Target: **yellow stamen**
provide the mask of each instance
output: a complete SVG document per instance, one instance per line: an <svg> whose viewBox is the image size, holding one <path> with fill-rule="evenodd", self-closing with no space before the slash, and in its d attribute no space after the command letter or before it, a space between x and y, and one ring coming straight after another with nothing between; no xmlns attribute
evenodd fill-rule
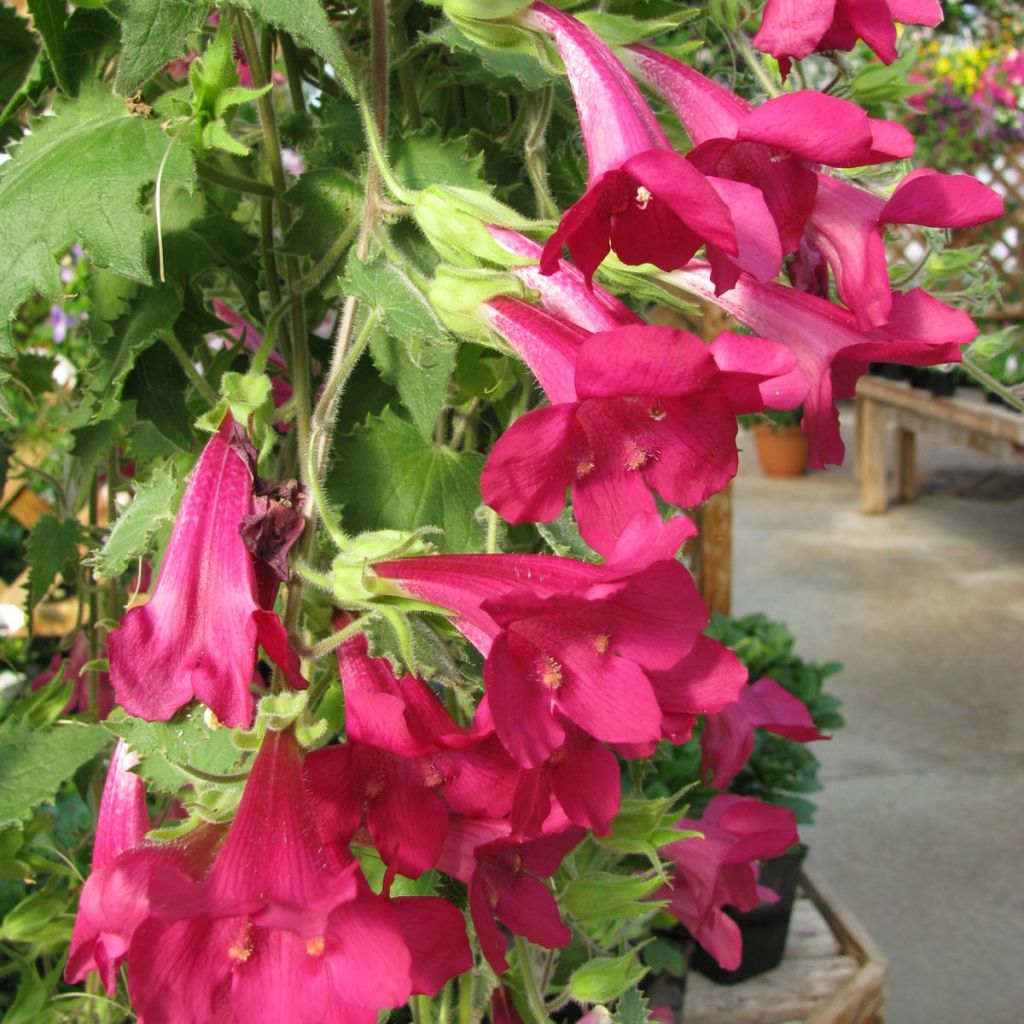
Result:
<svg viewBox="0 0 1024 1024"><path fill-rule="evenodd" d="M317 936L306 940L306 951L311 956L319 956L323 954L325 949L325 938L322 936Z"/></svg>

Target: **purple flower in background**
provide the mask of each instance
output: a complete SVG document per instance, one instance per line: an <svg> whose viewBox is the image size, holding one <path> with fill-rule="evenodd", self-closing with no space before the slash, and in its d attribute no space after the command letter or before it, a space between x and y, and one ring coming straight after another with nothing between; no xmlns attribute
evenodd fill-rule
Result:
<svg viewBox="0 0 1024 1024"><path fill-rule="evenodd" d="M66 340L69 331L79 323L81 318L74 316L69 313L58 304L51 304L49 317L52 328L53 341L59 344Z"/></svg>

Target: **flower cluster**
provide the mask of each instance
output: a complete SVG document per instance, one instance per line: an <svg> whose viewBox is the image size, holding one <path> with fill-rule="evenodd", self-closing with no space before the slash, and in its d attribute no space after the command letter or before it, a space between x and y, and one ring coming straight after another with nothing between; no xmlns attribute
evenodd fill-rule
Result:
<svg viewBox="0 0 1024 1024"><path fill-rule="evenodd" d="M569 505L594 560L540 553L433 554L381 535L352 540L319 508L340 553L330 577L299 565L332 593L333 639L307 648L275 610L279 585L289 579L288 552L307 526L299 484L260 480L249 425L227 413L195 464L149 601L128 611L107 640L111 687L121 708L151 721L167 721L194 698L257 749L235 809L227 798L180 827L176 840L147 839L150 823L135 754L119 744L104 791L92 871L84 889L66 974L73 982L96 970L110 993L124 964L133 1004L146 1023L367 1021L419 994L431 995L474 966L473 942L496 975L508 970L507 933L552 950L570 944L574 931L550 881L588 836L615 837L623 764L700 734L703 781L723 790L747 760L757 727L800 742L822 739L805 706L768 678L751 683L734 653L705 635L709 614L678 552L696 529L684 512L722 490L737 470L737 415L802 406L815 466L843 459L836 408L871 362L950 363L976 332L968 317L923 292L891 289L881 235L887 223L970 226L1001 214L1001 200L970 176L911 171L886 198L855 183L847 170L909 157L914 144L906 130L834 97L796 90L755 106L662 52L638 44L615 51L581 20L539 1L512 10L502 27L533 33L557 46L576 102L588 159L587 188L541 245L495 202L450 192L464 234L436 246L452 262L468 244L474 301L453 312L528 365L549 403L520 416L493 446L480 479L484 502L511 524L550 522ZM749 909L773 895L757 885L757 860L781 854L798 839L790 811L722 793L700 819L675 822L698 837L659 836L671 883L654 894L726 968L739 962L739 937L723 906ZM933 23L935 0L799 4L770 0L757 43L784 61L862 38L891 60L895 20ZM399 618L408 610L443 613L471 647L482 685L449 692L371 652L366 622ZM649 322L593 280L610 254L658 288L718 305L753 333L722 332L714 340ZM304 730L300 715L257 714L256 697L268 691L258 649L272 662L274 695L307 689L300 657L336 651L344 723ZM693 145L678 153L646 100L640 83L661 95ZM266 346L239 315L223 304L216 310L238 348ZM493 997L494 1019L515 1019L505 988ZM282 410L301 392L279 379Z"/></svg>

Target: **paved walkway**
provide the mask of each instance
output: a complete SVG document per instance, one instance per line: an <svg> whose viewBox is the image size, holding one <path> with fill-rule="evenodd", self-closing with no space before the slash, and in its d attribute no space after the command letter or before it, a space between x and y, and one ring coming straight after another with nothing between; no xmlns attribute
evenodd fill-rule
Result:
<svg viewBox="0 0 1024 1024"><path fill-rule="evenodd" d="M859 515L851 465L791 481L762 478L748 437L736 488L734 613L764 611L790 625L800 654L813 660L841 660L847 668L829 682L843 701L847 725L831 742L815 745L823 766L817 825L805 831L814 865L834 885L893 962L890 1024L1020 1024L1024 1019L1024 471L1009 471L975 452L941 446L923 436L918 443L922 498L876 518ZM852 418L844 412L844 435L852 442Z"/></svg>

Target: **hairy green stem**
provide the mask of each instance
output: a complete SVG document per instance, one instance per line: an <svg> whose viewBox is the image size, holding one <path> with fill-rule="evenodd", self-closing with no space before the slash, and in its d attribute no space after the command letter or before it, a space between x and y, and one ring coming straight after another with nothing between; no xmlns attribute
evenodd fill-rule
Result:
<svg viewBox="0 0 1024 1024"><path fill-rule="evenodd" d="M514 940L516 949L520 976L522 980L524 991L534 1024L550 1024L543 998L538 987L532 968L528 944L522 936L516 935Z"/></svg>
<svg viewBox="0 0 1024 1024"><path fill-rule="evenodd" d="M539 98L532 93L527 94L525 105L529 127L524 142L524 162L534 190L538 214L543 219L558 219L559 213L549 188L546 160L545 136L552 114L554 98L554 89L549 87L543 90Z"/></svg>
<svg viewBox="0 0 1024 1024"><path fill-rule="evenodd" d="M458 983L458 1024L473 1024L473 994L474 972L471 970L460 976Z"/></svg>
<svg viewBox="0 0 1024 1024"><path fill-rule="evenodd" d="M770 97L779 96L781 90L769 76L760 57L754 50L749 41L741 31L731 36L744 59Z"/></svg>
<svg viewBox="0 0 1024 1024"><path fill-rule="evenodd" d="M1024 399L1014 391L1004 385L993 376L979 366L968 354L963 360L961 365L966 372L973 377L986 388L998 395L1011 406L1019 411L1024 412Z"/></svg>
<svg viewBox="0 0 1024 1024"><path fill-rule="evenodd" d="M394 48L397 59L399 85L409 126L414 131L422 128L422 117L419 104L414 70L409 61L405 59L409 52L409 41L405 18L409 3L404 3L400 9L394 12L393 29Z"/></svg>
<svg viewBox="0 0 1024 1024"><path fill-rule="evenodd" d="M272 187L263 182L244 176L225 171L213 165L203 161L196 161L196 169L200 176L216 184L236 190L259 196L273 198L275 193Z"/></svg>
<svg viewBox="0 0 1024 1024"><path fill-rule="evenodd" d="M208 404L212 407L217 405L219 398L216 392L211 386L198 372L178 339L171 332L165 332L160 335L164 342L176 358L189 379Z"/></svg>

